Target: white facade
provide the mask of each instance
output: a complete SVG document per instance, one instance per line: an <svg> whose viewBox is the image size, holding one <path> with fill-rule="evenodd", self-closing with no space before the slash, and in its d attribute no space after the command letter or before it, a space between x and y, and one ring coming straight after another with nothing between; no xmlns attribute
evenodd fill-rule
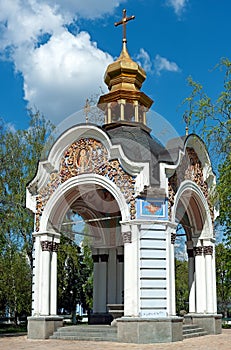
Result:
<svg viewBox="0 0 231 350"><path fill-rule="evenodd" d="M179 149L177 162L170 165L163 162L159 165L159 187L153 187L150 180L151 162L132 161L125 155L121 146L113 144L105 131L95 126L77 126L64 133L56 142L51 150L47 161L39 164L38 173L27 189L27 205L35 214L36 221L34 239L33 317L57 316L57 251L60 239L62 221L68 209L73 208L86 218L109 217L116 222L116 217L121 217L114 226L107 225L100 221L91 229L94 235L91 246L94 263L94 301L93 314L108 313L107 304L124 304L124 317L151 319L171 317L176 315L175 292L174 246L176 234L176 228L179 223L186 227L189 270L189 312L193 314L216 315L216 295L214 235L211 214L213 210L205 197L215 182L207 153L200 139L194 135L185 139L183 149ZM87 150L89 159L77 164L81 146ZM78 174L73 174L69 162L78 169ZM75 166L70 162L70 151L75 159ZM179 181L174 180L174 174L179 174ZM189 160L186 165L186 154Z"/></svg>

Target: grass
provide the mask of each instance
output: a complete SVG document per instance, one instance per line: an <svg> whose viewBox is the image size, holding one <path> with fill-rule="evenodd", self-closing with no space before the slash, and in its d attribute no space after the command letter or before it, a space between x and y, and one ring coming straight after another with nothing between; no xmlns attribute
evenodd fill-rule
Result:
<svg viewBox="0 0 231 350"><path fill-rule="evenodd" d="M1 334L12 333L16 333L27 332L27 326L26 324L18 325L17 326L12 324L0 324L0 336Z"/></svg>

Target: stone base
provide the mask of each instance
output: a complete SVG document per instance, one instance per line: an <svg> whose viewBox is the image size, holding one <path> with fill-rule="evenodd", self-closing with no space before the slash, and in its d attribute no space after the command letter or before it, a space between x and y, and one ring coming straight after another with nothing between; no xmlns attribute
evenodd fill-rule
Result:
<svg viewBox="0 0 231 350"><path fill-rule="evenodd" d="M195 324L203 328L209 334L221 334L222 332L222 315L218 314L188 314L184 316L186 325L188 323L190 323Z"/></svg>
<svg viewBox="0 0 231 350"><path fill-rule="evenodd" d="M123 317L116 320L117 322L117 333L118 341L128 343L146 344L151 343L159 343L181 341L183 340L182 332L183 318L178 317L150 318L143 318Z"/></svg>
<svg viewBox="0 0 231 350"><path fill-rule="evenodd" d="M28 338L31 339L46 339L50 337L57 329L58 327L62 327L63 325L63 318L58 316L41 316L37 317L31 316L33 317L28 317Z"/></svg>

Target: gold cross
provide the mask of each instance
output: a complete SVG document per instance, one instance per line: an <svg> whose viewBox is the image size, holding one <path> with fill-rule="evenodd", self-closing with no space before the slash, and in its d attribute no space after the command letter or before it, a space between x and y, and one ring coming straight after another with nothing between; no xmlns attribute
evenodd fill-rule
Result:
<svg viewBox="0 0 231 350"><path fill-rule="evenodd" d="M126 17L126 9L124 9L123 12L123 17L121 21L115 23L114 25L117 26L121 25L122 23L123 27L123 43L126 43L127 42L126 35L126 25L128 21L135 19L135 16L134 15L129 17Z"/></svg>

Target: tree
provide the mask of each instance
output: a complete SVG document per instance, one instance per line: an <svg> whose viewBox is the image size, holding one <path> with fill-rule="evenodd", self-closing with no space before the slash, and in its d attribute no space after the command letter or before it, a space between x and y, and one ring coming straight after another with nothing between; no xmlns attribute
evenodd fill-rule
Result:
<svg viewBox="0 0 231 350"><path fill-rule="evenodd" d="M93 263L91 255L91 251L86 236L79 246L75 241L74 234L70 235L70 229L68 229L69 234L68 235L62 232L58 254L58 308L59 312L63 311L71 314L73 323L76 323L76 308L77 304L81 305L83 309L88 311L92 308L93 288Z"/></svg>
<svg viewBox="0 0 231 350"><path fill-rule="evenodd" d="M231 168L230 164L231 158L231 61L227 58L223 58L215 68L220 70L224 74L223 85L223 89L214 101L204 92L202 85L196 82L190 76L188 79L188 83L191 89L191 94L182 102L188 106L184 116L185 121L195 129L206 140L209 149L212 155L214 165L218 172L218 183L216 195L219 196L220 210L219 222L226 228L227 243L231 241L231 210L230 206L231 192Z"/></svg>
<svg viewBox="0 0 231 350"><path fill-rule="evenodd" d="M34 223L33 215L29 211L25 209L26 187L27 183L32 179L36 172L37 165L49 136L54 128L50 122L46 121L44 117L38 112L34 113L30 110L29 115L30 120L28 129L24 130L16 130L0 119L0 199L0 232L1 240L4 240L4 236L10 237L16 246L20 246L26 253L32 266L33 261L32 256L32 235Z"/></svg>
<svg viewBox="0 0 231 350"><path fill-rule="evenodd" d="M83 263L83 268L84 266L83 273L83 300L82 305L83 303L83 308L89 313L90 311L93 307L93 265L92 252L90 246L89 237L85 236L82 243ZM84 230L85 234L87 231L88 233L87 226L85 226Z"/></svg>
<svg viewBox="0 0 231 350"><path fill-rule="evenodd" d="M226 247L223 243L221 243L216 246L216 268L217 288L217 292L218 308L221 313L222 311L223 316L226 317L228 316L229 305L231 304L231 249Z"/></svg>
<svg viewBox="0 0 231 350"><path fill-rule="evenodd" d="M90 246L91 240L90 241L89 229L87 225L83 223L83 219L70 208L65 215L61 229L61 235L60 244L58 252L58 313L63 311L72 314L72 320L74 324L76 321L76 307L78 303L85 311L90 312L93 302L93 265L92 254Z"/></svg>
<svg viewBox="0 0 231 350"><path fill-rule="evenodd" d="M25 208L26 186L35 174L38 162L47 140L53 129L51 123L46 121L44 117L38 112L32 113L30 110L29 115L30 120L28 129L24 130L16 130L11 126L0 120L0 267L1 271L0 294L0 300L1 314L8 310L16 317L24 312L29 314L31 305L31 271L33 264L32 249L32 234L34 227L34 219L32 214Z"/></svg>
<svg viewBox="0 0 231 350"><path fill-rule="evenodd" d="M183 312L188 312L188 299L189 295L188 280L188 261L184 260L175 259L175 278L176 298L176 312L179 316Z"/></svg>
<svg viewBox="0 0 231 350"><path fill-rule="evenodd" d="M76 304L80 303L81 285L82 284L80 270L81 270L80 253L80 249L78 245L73 240L68 237L61 235L59 248L58 253L58 277L58 308L59 312L63 311L65 313L72 314L73 323L75 323L76 311Z"/></svg>
<svg viewBox="0 0 231 350"><path fill-rule="evenodd" d="M10 242L1 253L0 258L0 268L1 272L0 283L0 301L1 309L0 311L3 317L7 314L14 316L15 322L17 325L18 317L30 313L31 307L31 271L27 256L22 252L19 251L17 247Z"/></svg>

